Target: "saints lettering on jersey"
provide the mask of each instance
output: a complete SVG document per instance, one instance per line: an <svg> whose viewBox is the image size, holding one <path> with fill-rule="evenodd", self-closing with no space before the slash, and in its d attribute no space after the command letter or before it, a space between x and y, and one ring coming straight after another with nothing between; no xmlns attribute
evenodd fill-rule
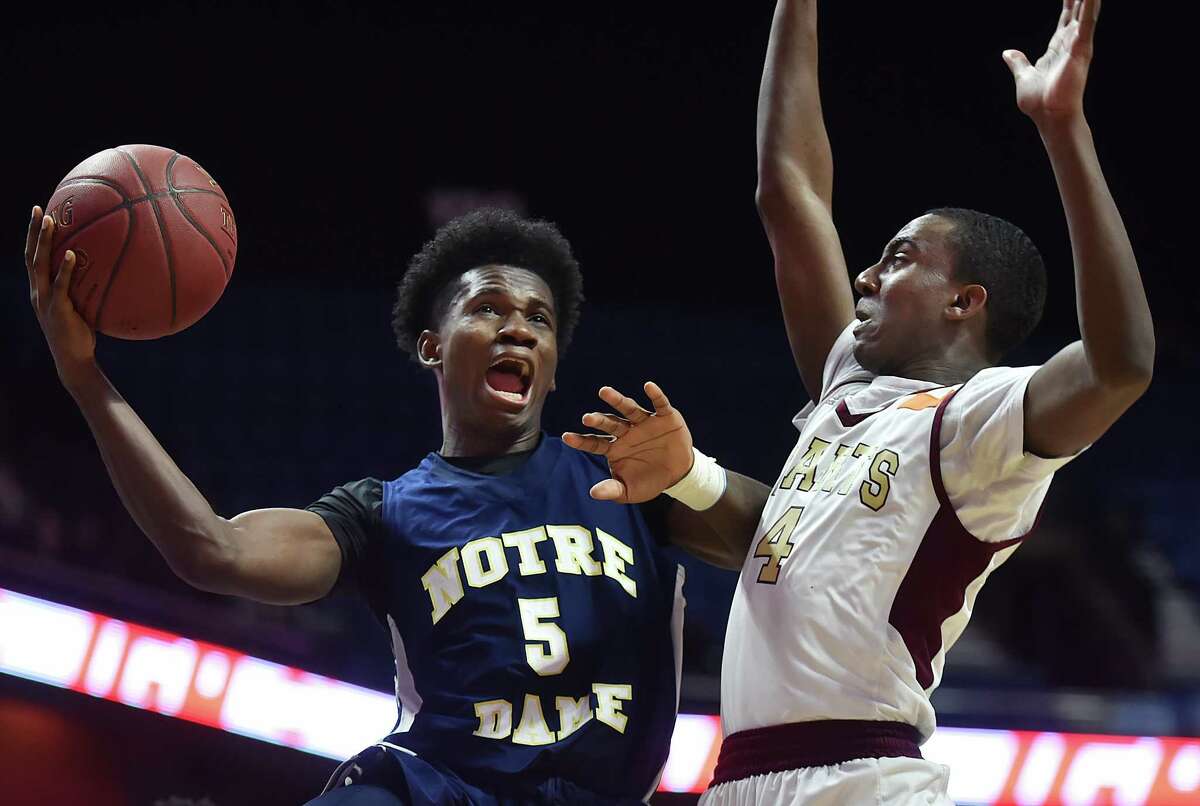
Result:
<svg viewBox="0 0 1200 806"><path fill-rule="evenodd" d="M882 508L890 495L891 481L899 470L900 458L895 451L885 448L876 448L861 442L854 445L833 443L814 436L799 460L782 475L773 492L792 490L803 492L836 493L843 496L849 494L860 479L858 487L859 499L865 505L876 511Z"/></svg>
<svg viewBox="0 0 1200 806"><path fill-rule="evenodd" d="M637 582L624 572L635 563L633 547L599 527L593 532L581 525L547 525L494 536L479 537L444 553L420 578L430 600L432 621L435 626L455 605L469 597L469 590L490 586L512 573L527 577L548 573L551 556L556 573L597 577L597 584L617 584L629 597L637 598ZM590 692L571 692L555 697L552 705L558 727L552 730L547 719L548 707L537 694L525 693L518 703L500 697L475 703L476 736L530 746L545 745L566 738L593 718L624 734L627 720L621 705L634 697L630 684L593 682ZM547 677L561 674L570 663L569 637L555 621L560 615L558 597L514 599L524 633L526 662L537 675ZM545 542L549 548L544 558L538 547Z"/></svg>
<svg viewBox="0 0 1200 806"><path fill-rule="evenodd" d="M899 453L887 448L875 448L865 443L850 444L836 443L813 436L798 460L783 473L772 494L781 491L846 496L856 489L861 504L876 512L885 507L891 492L892 484L900 465ZM805 506L792 506L767 528L755 547L754 557L766 559L758 574L757 582L776 585L782 567L794 547L794 536Z"/></svg>

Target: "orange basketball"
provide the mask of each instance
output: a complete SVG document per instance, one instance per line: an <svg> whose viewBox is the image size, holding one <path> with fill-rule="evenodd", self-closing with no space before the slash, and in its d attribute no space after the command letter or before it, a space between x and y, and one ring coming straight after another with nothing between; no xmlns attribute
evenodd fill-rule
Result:
<svg viewBox="0 0 1200 806"><path fill-rule="evenodd" d="M76 253L76 267L70 294L77 310L94 328L108 335L128 339L151 339L177 332L197 322L219 299L233 270L237 249L237 232L231 206L219 184L193 160L170 149L149 145L127 145L99 152L80 163L60 183L45 208L57 224L51 265L56 270L68 248Z"/></svg>

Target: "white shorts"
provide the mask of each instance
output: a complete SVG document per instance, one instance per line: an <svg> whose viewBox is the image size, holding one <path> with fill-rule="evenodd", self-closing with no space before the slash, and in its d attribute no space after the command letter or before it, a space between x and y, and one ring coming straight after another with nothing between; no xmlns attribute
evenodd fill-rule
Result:
<svg viewBox="0 0 1200 806"><path fill-rule="evenodd" d="M699 800L702 806L916 806L955 806L947 794L950 769L946 766L921 759L904 757L855 760L836 765L803 768L754 776L721 784L706 791Z"/></svg>

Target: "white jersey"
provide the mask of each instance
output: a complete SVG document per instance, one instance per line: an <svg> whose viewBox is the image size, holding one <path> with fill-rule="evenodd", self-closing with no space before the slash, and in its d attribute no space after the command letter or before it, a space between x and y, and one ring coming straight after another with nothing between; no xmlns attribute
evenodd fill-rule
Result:
<svg viewBox="0 0 1200 806"><path fill-rule="evenodd" d="M977 593L988 575L1011 555L1032 527L1055 470L1070 459L1042 459L1023 450L1023 402L1026 385L1037 367L985 369L961 386L940 388L930 382L868 373L855 359L850 326L837 339L825 364L821 395L794 419L801 436L769 497L735 590L724 650L721 697L724 734L785 723L832 719L900 721L917 727L924 741L936 727L929 696L940 681L945 655L966 626Z"/></svg>

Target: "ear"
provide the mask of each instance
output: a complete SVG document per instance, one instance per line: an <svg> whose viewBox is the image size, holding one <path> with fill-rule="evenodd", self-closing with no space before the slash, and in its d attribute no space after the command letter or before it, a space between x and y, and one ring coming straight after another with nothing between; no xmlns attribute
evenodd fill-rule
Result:
<svg viewBox="0 0 1200 806"><path fill-rule="evenodd" d="M964 321L978 315L984 310L988 295L986 290L982 285L974 284L968 284L961 288L946 309L947 318L956 321Z"/></svg>
<svg viewBox="0 0 1200 806"><path fill-rule="evenodd" d="M429 369L440 368L442 364L440 336L436 331L425 330L419 335L417 347L420 364Z"/></svg>

